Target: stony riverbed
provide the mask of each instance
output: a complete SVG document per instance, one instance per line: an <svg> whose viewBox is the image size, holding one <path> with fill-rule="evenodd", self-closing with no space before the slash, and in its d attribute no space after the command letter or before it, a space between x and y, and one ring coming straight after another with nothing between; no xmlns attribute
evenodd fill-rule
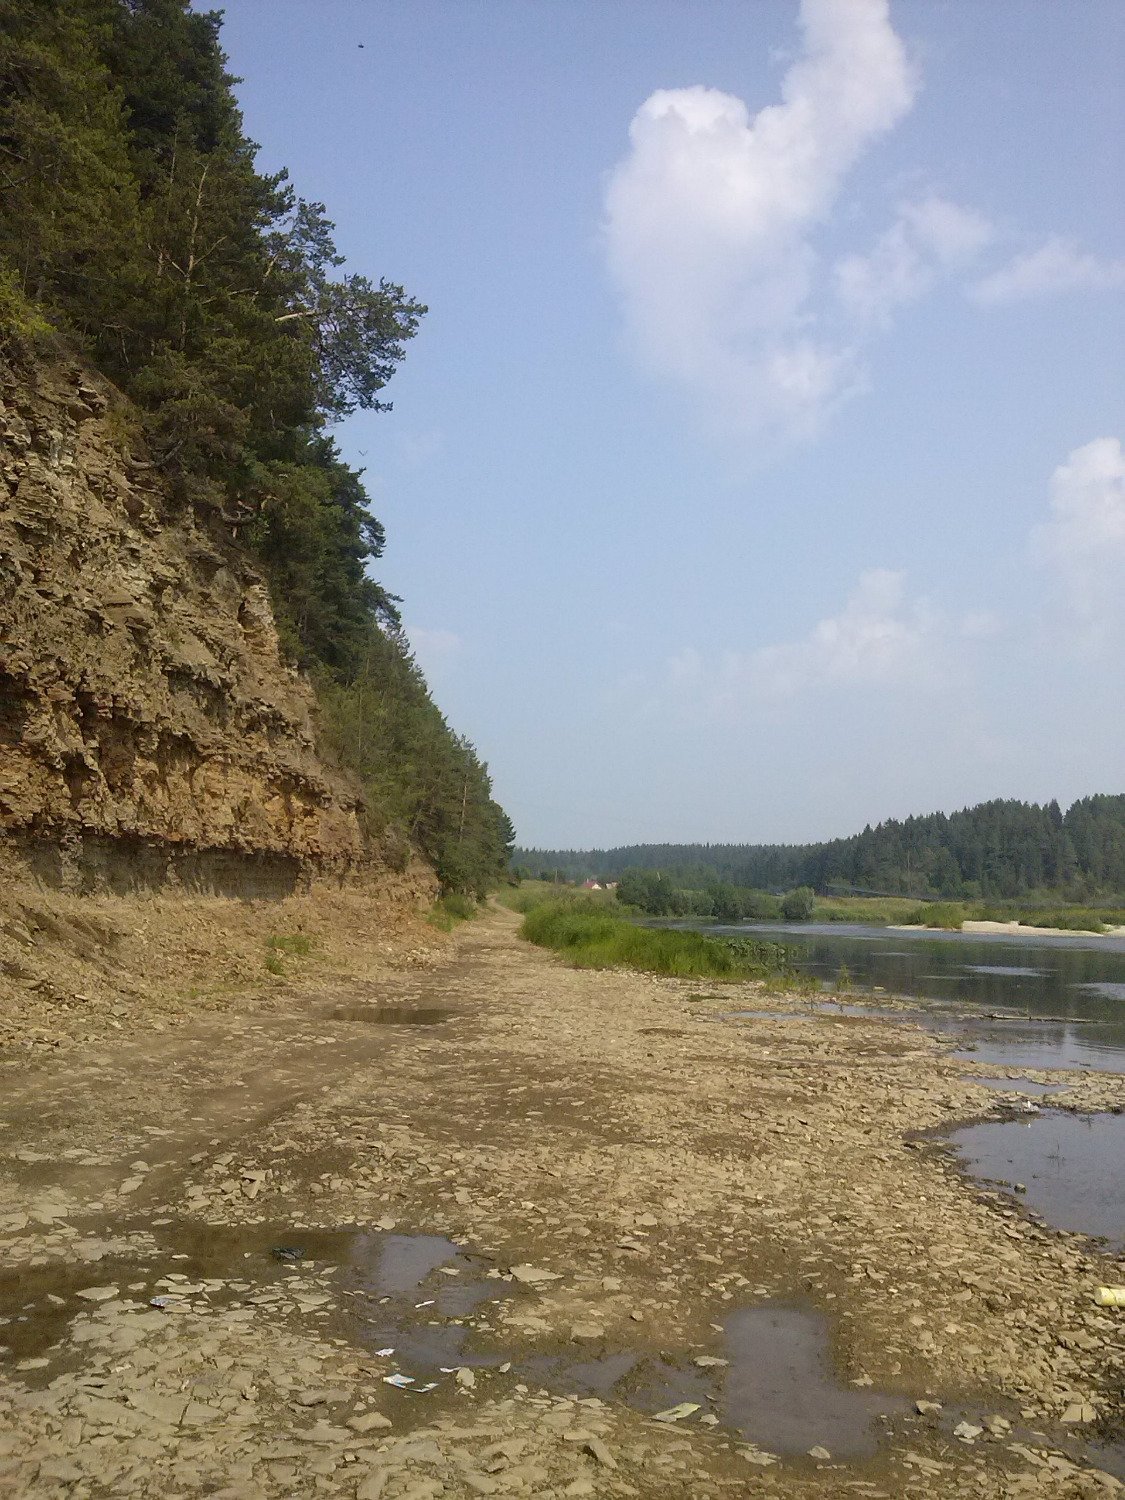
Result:
<svg viewBox="0 0 1125 1500"><path fill-rule="evenodd" d="M0 1063L5 1109L0 1158L0 1495L269 1497L326 1493L361 1500L481 1495L1086 1496L1121 1490L1125 1312L1094 1306L1093 1287L1125 1278L1119 1250L1037 1220L1017 1193L968 1181L945 1137L953 1127L1010 1113L1024 1081L1065 1085L1049 1103L1070 1113L1125 1108L1125 1077L1005 1071L955 1057L955 1042L894 1016L811 1013L802 998L616 973L579 973L518 941L512 917L498 910L464 928L423 968L382 964L362 979L281 990L265 1014L251 1000L185 1018L172 1035L134 1023L84 1046Z"/></svg>

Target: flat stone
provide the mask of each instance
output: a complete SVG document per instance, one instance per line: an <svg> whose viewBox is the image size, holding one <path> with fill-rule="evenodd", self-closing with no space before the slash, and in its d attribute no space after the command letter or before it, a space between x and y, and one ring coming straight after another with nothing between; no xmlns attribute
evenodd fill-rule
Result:
<svg viewBox="0 0 1125 1500"><path fill-rule="evenodd" d="M130 1403L135 1409L152 1418L172 1426L180 1425L189 1401L183 1396L168 1396L149 1391L139 1391L130 1395Z"/></svg>
<svg viewBox="0 0 1125 1500"><path fill-rule="evenodd" d="M350 1393L344 1389L334 1388L314 1388L305 1390L296 1396L296 1403L303 1407L311 1407L323 1404L339 1404L350 1400Z"/></svg>
<svg viewBox="0 0 1125 1500"><path fill-rule="evenodd" d="M1075 1402L1068 1405L1061 1416L1061 1422L1065 1424L1084 1424L1095 1421L1095 1412L1093 1407L1088 1403Z"/></svg>
<svg viewBox="0 0 1125 1500"><path fill-rule="evenodd" d="M72 1483L80 1480L85 1477L82 1470L68 1460L60 1458L49 1458L40 1464L38 1477L64 1483Z"/></svg>
<svg viewBox="0 0 1125 1500"><path fill-rule="evenodd" d="M524 1284L536 1285L562 1280L561 1274L552 1272L526 1264L511 1267L510 1273L515 1281Z"/></svg>
<svg viewBox="0 0 1125 1500"><path fill-rule="evenodd" d="M379 1412L372 1411L354 1415L347 1420L347 1427L360 1434L378 1430L389 1429L393 1425L391 1419Z"/></svg>
<svg viewBox="0 0 1125 1500"><path fill-rule="evenodd" d="M197 1401L190 1401L184 1412L182 1423L189 1426L200 1426L223 1420L224 1413L217 1409Z"/></svg>
<svg viewBox="0 0 1125 1500"><path fill-rule="evenodd" d="M591 1436L585 1444L585 1448L595 1459L600 1465L613 1470L618 1466L610 1451L603 1441L598 1436Z"/></svg>
<svg viewBox="0 0 1125 1500"><path fill-rule="evenodd" d="M570 1338L575 1341L595 1340L604 1337L605 1331L603 1326L594 1322L582 1322L572 1325L570 1332Z"/></svg>

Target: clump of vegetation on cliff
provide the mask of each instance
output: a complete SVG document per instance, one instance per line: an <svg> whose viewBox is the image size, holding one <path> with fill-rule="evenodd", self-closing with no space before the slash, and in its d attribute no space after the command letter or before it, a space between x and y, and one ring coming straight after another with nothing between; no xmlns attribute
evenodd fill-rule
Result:
<svg viewBox="0 0 1125 1500"><path fill-rule="evenodd" d="M385 542L357 473L343 462L329 434L332 422L358 408L389 410L381 395L427 310L398 284L344 271L324 205L299 199L283 173L261 174L243 127L219 42L220 14L189 11L187 0L70 0L65 6L0 0L0 141L6 208L0 223L0 337L8 341L40 337L49 325L81 343L95 363L128 394L142 415L145 447L133 455L161 470L176 504L193 508L204 524L253 550L267 572L284 648L315 679L323 708L326 744L364 781L374 833L389 847L416 847L433 863L447 889L481 893L507 862L513 834L472 744L453 733L434 703L402 633L396 600L369 573Z"/></svg>

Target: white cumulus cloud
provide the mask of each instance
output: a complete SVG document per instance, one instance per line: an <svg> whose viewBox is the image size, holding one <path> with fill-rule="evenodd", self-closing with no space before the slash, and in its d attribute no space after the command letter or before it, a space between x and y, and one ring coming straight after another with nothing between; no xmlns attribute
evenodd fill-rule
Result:
<svg viewBox="0 0 1125 1500"><path fill-rule="evenodd" d="M995 304L1077 290L1108 290L1125 287L1125 260L1108 260L1083 250L1075 239L1056 234L1036 249L1019 254L1006 264L977 282L971 289L972 299L983 304Z"/></svg>
<svg viewBox="0 0 1125 1500"><path fill-rule="evenodd" d="M1090 643L1102 644L1125 637L1125 602L1122 585L1125 578L1125 453L1118 438L1102 437L1072 451L1051 477L1050 521L1035 530L1032 541L1034 555L1055 572L1070 610Z"/></svg>
<svg viewBox="0 0 1125 1500"><path fill-rule="evenodd" d="M657 91L642 104L630 126L630 151L610 177L606 193L606 238L610 267L622 290L632 337L643 360L656 372L681 382L738 425L771 425L797 432L815 424L827 407L857 385L851 351L830 345L810 331L806 305L815 261L809 233L827 216L846 175L871 143L901 120L913 102L916 84L900 41L890 23L886 0L801 0L802 51L781 82L782 101L752 114L743 99L703 86Z"/></svg>

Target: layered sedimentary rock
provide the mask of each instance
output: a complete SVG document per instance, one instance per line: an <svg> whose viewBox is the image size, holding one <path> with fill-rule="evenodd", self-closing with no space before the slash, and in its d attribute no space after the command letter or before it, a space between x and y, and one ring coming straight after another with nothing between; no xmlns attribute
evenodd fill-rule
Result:
<svg viewBox="0 0 1125 1500"><path fill-rule="evenodd" d="M361 867L368 858L356 788L317 758L313 696L308 685L281 657L265 582L220 522L207 529L187 507L173 504L154 471L133 453L130 409L117 391L76 362L63 356L30 364L0 363L0 833L5 848L53 883L74 889L127 889L173 882L242 894L273 894L292 889L314 874L338 874Z"/></svg>

